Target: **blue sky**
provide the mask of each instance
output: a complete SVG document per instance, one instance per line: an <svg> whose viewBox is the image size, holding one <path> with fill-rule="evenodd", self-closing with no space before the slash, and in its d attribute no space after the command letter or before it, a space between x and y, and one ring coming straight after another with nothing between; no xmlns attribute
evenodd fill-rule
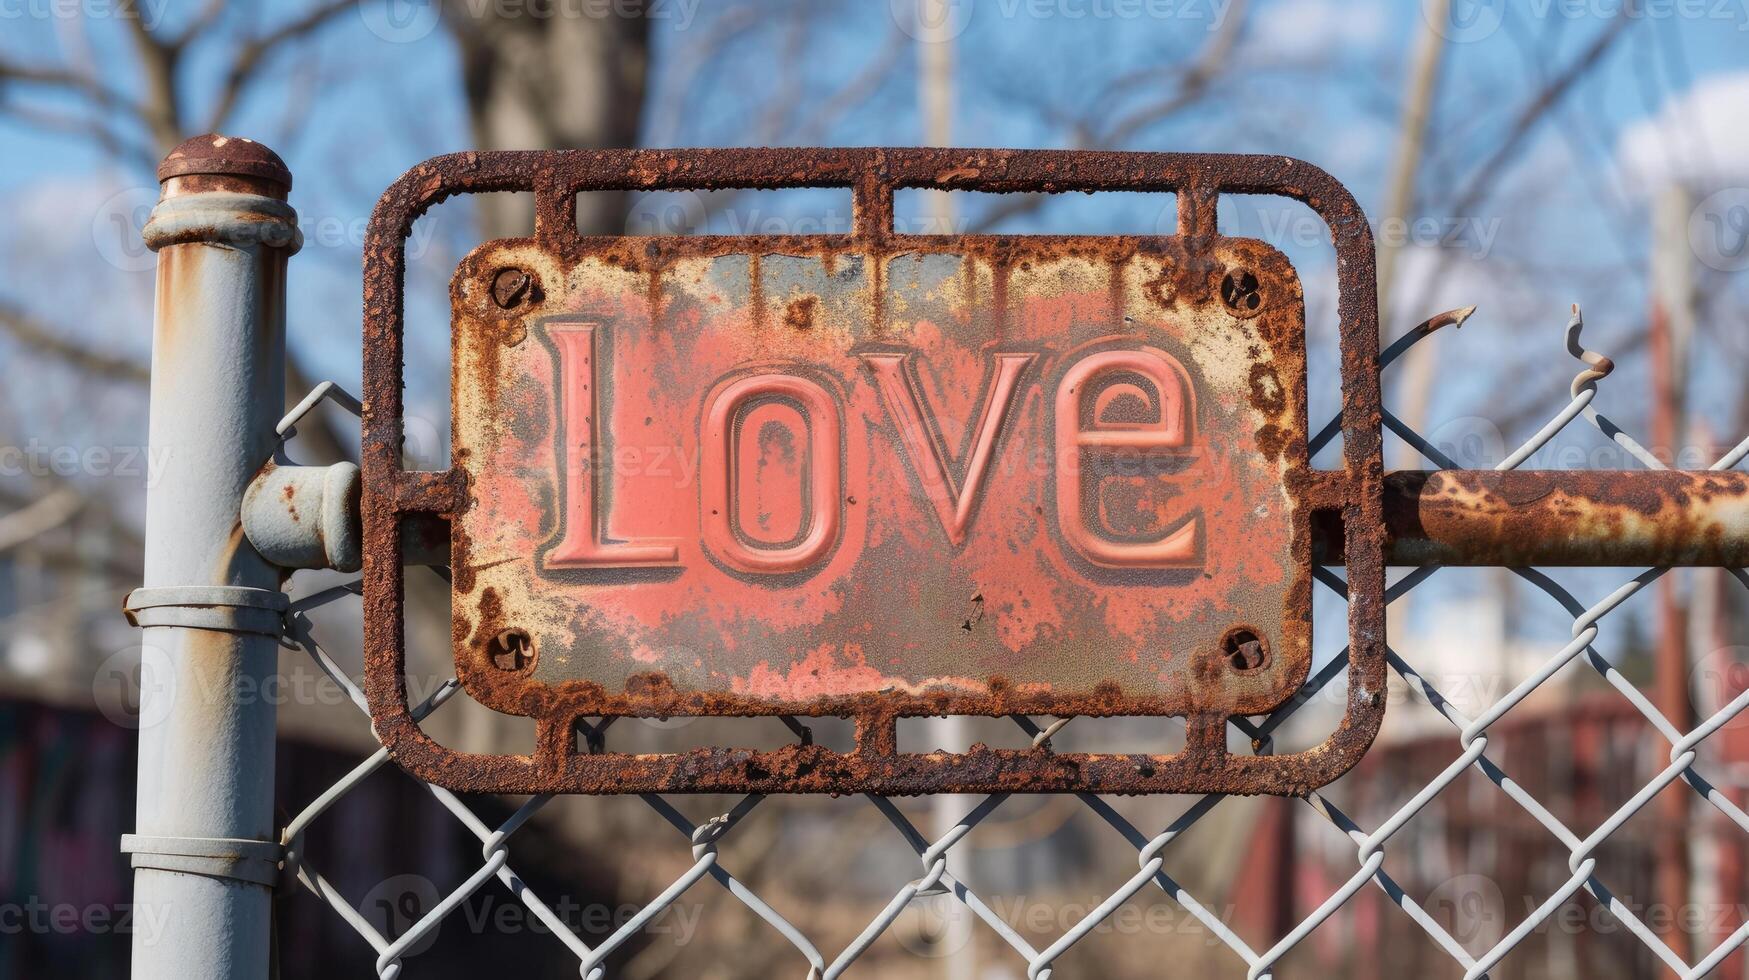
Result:
<svg viewBox="0 0 1749 980"><path fill-rule="evenodd" d="M1492 193L1466 215L1441 210L1501 141L1534 92L1582 51L1617 11L1615 0L1457 1L1419 190L1420 212L1435 223L1405 248L1396 330L1440 309L1476 302L1483 310L1458 338L1439 337L1442 370L1428 425L1457 434L1489 429L1514 444L1561 404L1573 367L1559 344L1569 302L1585 303L1597 345L1631 344L1646 314L1647 206L1652 189L1677 178L1703 196L1749 184L1749 0L1651 0L1609 52L1495 173ZM360 0L299 47L272 58L225 128L272 144L290 163L308 244L293 262L289 320L294 344L317 375L358 387L359 235L377 193L419 159L469 144L454 47L442 28L423 30L430 8L413 0ZM672 0L655 21L648 134L681 145L728 145L774 139L853 145L921 143L916 45L904 31L909 0L796 4ZM1132 133L1123 149L1276 152L1310 159L1342 179L1376 218L1384 196L1410 55L1426 24L1419 0L1279 0L1253 3L1222 74L1204 100ZM1067 147L1161 100L1236 10L1221 0L961 0L954 4L954 143L986 146ZM0 197L12 217L0 237L10 272L0 300L37 312L83 343L145 358L149 336L151 259L128 246L156 191L145 167L116 163L86 141L0 116ZM82 0L83 20L44 0L0 3L0 55L22 64L89 64L119 92L138 86L138 66L124 27L101 0ZM0 398L0 420L57 441L127 445L143 441L143 393L123 386L92 386L50 364L33 391ZM446 204L421 227L412 287L414 411L445 419L446 281L456 259L475 239L466 205ZM1694 409L1722 437L1729 433L1748 339L1744 274L1728 271L1705 280L1714 316L1693 373ZM1268 201L1230 200L1222 213L1227 232L1267 237L1291 255L1306 282L1313 343L1334 336L1328 242L1301 234L1310 213ZM1004 226L1011 231L1144 232L1161 224L1162 199L1073 195ZM191 117L203 118L235 47L222 40L192 46L186 67ZM1627 356L1601 401L1630 428L1643 423L1643 356ZM806 194L739 202L714 222L789 219L823 200ZM296 15L299 4L238 5L221 23L220 37L244 37ZM19 88L17 101L40 113L67 118L73 101ZM186 23L199 5L160 0L145 5L166 27ZM1335 405L1328 385L1313 397L1314 417ZM862 79L869 87L839 106L833 96ZM1576 429L1571 443L1592 450L1598 440ZM732 42L717 47L711 39L738 22Z"/></svg>

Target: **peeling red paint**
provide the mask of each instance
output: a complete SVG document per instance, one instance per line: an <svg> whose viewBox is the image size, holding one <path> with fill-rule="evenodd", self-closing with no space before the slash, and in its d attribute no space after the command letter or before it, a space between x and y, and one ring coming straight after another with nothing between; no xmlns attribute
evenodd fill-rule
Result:
<svg viewBox="0 0 1749 980"><path fill-rule="evenodd" d="M403 765L443 786L504 791L1055 790L1302 792L1351 766L1378 727L1383 666L1381 479L1370 237L1347 192L1315 168L1282 158L990 150L473 153L429 162L389 190L373 219L366 274L367 687L379 733ZM452 192L534 189L536 238L488 243L465 260L454 281L456 467L445 474L402 473L393 445L400 411L400 237L417 213ZM534 758L464 756L433 744L408 717L400 668L400 515L451 518L458 669L471 694L494 709L535 716L541 733ZM1217 192L1280 193L1309 202L1334 228L1341 260L1345 470L1315 474L1305 467L1304 329L1297 278L1279 252L1213 232ZM858 206L855 236L579 240L571 230L572 194L606 186L789 186L852 185ZM1182 235L1162 238L913 238L891 234L891 188L924 183L989 190L1180 190ZM1344 510L1355 533L1347 543L1354 652L1349 717L1325 747L1297 756L1250 760L1227 755L1214 721L1279 705L1303 680L1309 661L1312 511ZM981 750L961 756L894 754L893 719L929 713L1180 714L1192 717L1190 744L1175 756L1073 756ZM580 715L842 714L858 718L858 750L845 756L810 745L768 754L709 749L650 759L574 754L566 733ZM564 323L603 331L603 362L563 369L552 331ZM1258 631L1272 653L1262 667L1232 670L1219 639L1240 622ZM521 671L495 668L485 648L507 629L528 631L535 655ZM986 425L1004 354L1027 359L999 427ZM509 268L536 283L509 316L491 286ZM1088 473L1085 501L1060 501L1065 446ZM903 382L884 396L863 354L889 355ZM574 455L585 449L609 478L579 491ZM984 479L970 479L973 447L992 430ZM1074 364L1094 356L1110 360L1098 370L1061 389ZM1149 464L1123 473L1089 460L1106 453ZM933 414L906 422L894 410L909 403Z"/></svg>

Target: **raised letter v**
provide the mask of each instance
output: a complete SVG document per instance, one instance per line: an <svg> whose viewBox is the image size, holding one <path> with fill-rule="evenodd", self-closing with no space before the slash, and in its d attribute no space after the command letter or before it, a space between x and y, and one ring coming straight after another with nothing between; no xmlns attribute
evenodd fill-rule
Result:
<svg viewBox="0 0 1749 980"><path fill-rule="evenodd" d="M1037 356L1032 353L995 353L992 374L977 421L970 428L961 478L955 479L953 462L930 416L918 379L909 368L910 353L862 353L860 357L874 374L877 388L901 438L905 452L917 470L918 478L953 546L963 544L979 494L1021 375Z"/></svg>

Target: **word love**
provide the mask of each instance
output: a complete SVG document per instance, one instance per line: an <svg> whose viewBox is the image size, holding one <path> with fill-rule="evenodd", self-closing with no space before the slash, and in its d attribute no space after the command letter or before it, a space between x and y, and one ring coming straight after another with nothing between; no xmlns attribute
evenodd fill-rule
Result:
<svg viewBox="0 0 1749 980"><path fill-rule="evenodd" d="M807 569L830 555L844 520L844 413L835 395L811 376L768 370L728 375L707 392L699 418L699 527L703 546L723 565L749 575L789 575ZM1125 454L1183 458L1193 454L1194 391L1185 368L1165 351L1144 347L1083 352L1059 373L1052 396L1055 520L1064 543L1093 565L1114 569L1186 568L1199 565L1202 516L1198 508L1153 523L1170 529L1150 540L1110 533L1098 518L1096 483L1102 478L1099 460ZM1013 427L1024 381L1040 356L1030 352L994 352L987 356L980 403L957 458L945 444L932 406L918 379L919 353L883 350L851 353L876 391L902 452L951 547L966 543L1004 433ZM545 561L553 569L661 568L682 564L680 542L628 532L609 537L603 472L591 463L604 454L603 408L602 326L590 322L548 325L559 373L557 416L563 424L563 532ZM781 507L800 529L785 542L762 541L738 524L742 492L759 460L742 447L748 416L776 404L800 418L801 480Z"/></svg>

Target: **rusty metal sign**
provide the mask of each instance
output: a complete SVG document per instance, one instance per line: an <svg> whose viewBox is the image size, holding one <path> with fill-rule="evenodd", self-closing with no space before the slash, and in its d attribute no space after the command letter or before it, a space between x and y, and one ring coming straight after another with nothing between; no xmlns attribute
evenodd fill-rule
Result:
<svg viewBox="0 0 1749 980"><path fill-rule="evenodd" d="M1382 488L1370 235L1347 192L1314 167L1277 157L931 150L466 154L429 161L399 181L378 205L367 253L365 508L368 689L378 733L403 765L440 786L501 792L780 791L1143 791L1302 792L1345 772L1372 738L1382 713ZM453 280L453 466L442 474L400 470L400 243L417 213L452 192L533 189L539 202L536 237L487 243L465 258ZM538 739L529 756L467 756L431 742L410 715L403 678L401 538L434 516L449 520L455 665L468 694L494 710L535 718ZM1345 469L1314 472L1308 464L1305 331L1300 283L1288 260L1263 242L1219 236L1214 215L1219 192L1276 193L1305 200L1331 223L1341 262ZM858 225L850 235L582 239L573 232L573 197L583 189L852 186ZM892 190L909 185L1003 191L1172 190L1180 196L1179 234L1159 237L909 236L891 232ZM1297 691L1310 670L1313 526L1343 523L1353 645L1348 716L1327 744L1301 756L1234 756L1225 751L1226 718L1268 713ZM1081 754L977 748L964 754L897 752L896 719L920 714L1175 715L1189 719L1188 746L1174 754ZM596 752L575 734L581 720L682 715L837 715L856 719L857 748L845 754L807 743L769 752L719 748L650 757Z"/></svg>

